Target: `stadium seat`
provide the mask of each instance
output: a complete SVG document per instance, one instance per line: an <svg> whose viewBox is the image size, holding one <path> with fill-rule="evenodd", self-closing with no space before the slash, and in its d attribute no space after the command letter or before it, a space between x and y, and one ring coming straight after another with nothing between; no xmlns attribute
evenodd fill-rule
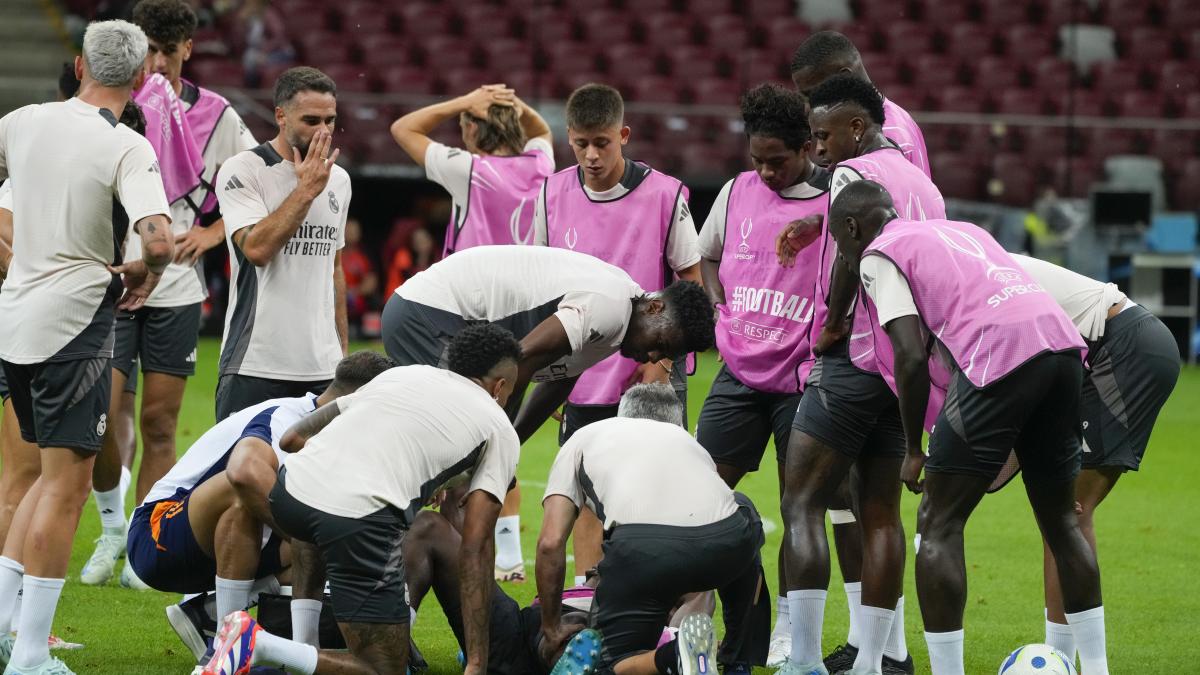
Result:
<svg viewBox="0 0 1200 675"><path fill-rule="evenodd" d="M622 92L628 100L644 103L680 103L680 92L676 82L673 78L651 75L640 77L625 85L626 91Z"/></svg>
<svg viewBox="0 0 1200 675"><path fill-rule="evenodd" d="M960 76L960 63L957 59L937 54L922 54L910 61L913 81L931 91L959 85L961 81Z"/></svg>
<svg viewBox="0 0 1200 675"><path fill-rule="evenodd" d="M340 6L335 9L340 15L341 30L352 35L368 32L390 31L392 26L392 14L386 5L380 3L360 1L352 2Z"/></svg>
<svg viewBox="0 0 1200 675"><path fill-rule="evenodd" d="M211 59L189 63L185 67L186 75L200 85L207 87L238 87L243 85L243 70L240 63L221 59Z"/></svg>
<svg viewBox="0 0 1200 675"><path fill-rule="evenodd" d="M971 23L962 23L950 27L945 46L945 50L947 54L963 60L980 58L995 52L996 39L992 30L989 26Z"/></svg>
<svg viewBox="0 0 1200 675"><path fill-rule="evenodd" d="M984 56L975 60L968 59L963 61L973 73L972 82L974 87L994 97L1000 93L1021 86L1021 67L1005 57L993 56Z"/></svg>
<svg viewBox="0 0 1200 675"><path fill-rule="evenodd" d="M633 5L639 13L668 12L674 11L675 0L633 0ZM628 9L631 3L627 1L624 5Z"/></svg>
<svg viewBox="0 0 1200 675"><path fill-rule="evenodd" d="M1037 168L1030 165L1026 155L1002 154L993 157L990 168L990 175L986 175L987 191L997 201L1004 204L1028 208L1035 200L1037 183L1040 177Z"/></svg>
<svg viewBox="0 0 1200 675"><path fill-rule="evenodd" d="M1047 93L1056 93L1064 91L1071 87L1073 77L1078 82L1077 86L1081 86L1082 81L1073 65L1066 61L1053 56L1047 56L1038 61L1035 65L1033 71L1033 81L1036 88Z"/></svg>
<svg viewBox="0 0 1200 675"><path fill-rule="evenodd" d="M918 0L914 3L917 7L919 16L917 19L932 26L947 29L956 25L972 23L970 4L965 2L946 2L942 0L927 0L923 3Z"/></svg>
<svg viewBox="0 0 1200 675"><path fill-rule="evenodd" d="M384 69L399 65L406 65L411 63L411 41L403 37L387 33L378 33L365 36L358 42L360 61L366 66L376 69Z"/></svg>
<svg viewBox="0 0 1200 675"><path fill-rule="evenodd" d="M426 35L439 35L450 32L453 13L448 6L435 3L409 2L401 5L399 9L405 34L415 37Z"/></svg>
<svg viewBox="0 0 1200 675"><path fill-rule="evenodd" d="M678 81L694 81L701 78L712 77L718 75L718 61L723 55L712 51L707 47L696 45L684 45L668 50L665 55L670 68L671 75Z"/></svg>
<svg viewBox="0 0 1200 675"><path fill-rule="evenodd" d="M1174 129L1157 129L1150 135L1150 143L1149 154L1162 159L1170 171L1178 172L1188 160L1200 156L1200 132Z"/></svg>
<svg viewBox="0 0 1200 675"><path fill-rule="evenodd" d="M864 67L872 82L879 90L885 90L893 85L898 84L902 81L901 64L896 58L890 55L868 52L861 54Z"/></svg>
<svg viewBox="0 0 1200 675"><path fill-rule="evenodd" d="M460 9L458 13L463 33L483 46L489 40L514 36L516 34L515 25L516 16L510 11L497 6L480 4L470 4Z"/></svg>
<svg viewBox="0 0 1200 675"><path fill-rule="evenodd" d="M1118 102L1118 115L1128 117L1161 117L1167 115L1169 107L1169 100L1159 92L1139 91L1128 91L1116 98Z"/></svg>
<svg viewBox="0 0 1200 675"><path fill-rule="evenodd" d="M982 190L979 167L971 157L954 154L947 152L932 154L932 174L937 177L938 187L944 197L973 200L980 199Z"/></svg>
<svg viewBox="0 0 1200 675"><path fill-rule="evenodd" d="M421 49L422 57L422 62L433 77L449 70L474 66L475 58L474 50L464 44L460 37L444 34L432 34L417 41Z"/></svg>
<svg viewBox="0 0 1200 675"><path fill-rule="evenodd" d="M750 32L748 22L745 16L724 14L706 17L700 22L707 45L711 48L728 53L746 48L750 43Z"/></svg>
<svg viewBox="0 0 1200 675"><path fill-rule="evenodd" d="M1082 197L1088 194L1094 182L1101 177L1099 168L1095 162L1089 158L1083 157L1074 157L1070 158L1059 158L1051 164L1051 175L1052 185L1060 195L1072 197Z"/></svg>
<svg viewBox="0 0 1200 675"><path fill-rule="evenodd" d="M554 73L561 76L577 71L593 72L599 69L599 61L594 47L589 43L582 43L578 41L561 41L550 43L542 43L541 61Z"/></svg>
<svg viewBox="0 0 1200 675"><path fill-rule="evenodd" d="M1165 25L1177 30L1200 29L1200 4L1192 0L1168 0L1166 7Z"/></svg>
<svg viewBox="0 0 1200 675"><path fill-rule="evenodd" d="M1106 0L1102 5L1104 23L1115 28L1124 29L1133 26L1142 26L1148 23L1150 19L1149 10L1151 4L1145 0Z"/></svg>
<svg viewBox="0 0 1200 675"><path fill-rule="evenodd" d="M882 31L886 38L887 50L896 55L932 56L928 53L932 48L933 31L927 24L911 21L891 23L883 27Z"/></svg>
<svg viewBox="0 0 1200 675"><path fill-rule="evenodd" d="M861 0L858 4L859 9L856 20L878 25L901 21L910 21L919 19L913 13L907 3L894 0Z"/></svg>
<svg viewBox="0 0 1200 675"><path fill-rule="evenodd" d="M1139 65L1128 61L1116 61L1096 64L1093 70L1092 81L1094 90L1110 96L1117 96L1124 92L1139 89L1141 84L1141 69Z"/></svg>
<svg viewBox="0 0 1200 675"><path fill-rule="evenodd" d="M782 53L786 53L789 60L793 52L799 45L812 31L809 26L797 18L791 17L783 17L764 22L762 27L764 38L764 48ZM856 46L862 51L867 48L855 41Z"/></svg>
<svg viewBox="0 0 1200 675"><path fill-rule="evenodd" d="M707 16L721 14L728 14L734 11L733 3L729 0L683 0L682 4L684 8L684 12L696 16Z"/></svg>
<svg viewBox="0 0 1200 675"><path fill-rule="evenodd" d="M1200 119L1200 92L1192 92L1186 96L1183 108L1183 116L1190 119Z"/></svg>
<svg viewBox="0 0 1200 675"><path fill-rule="evenodd" d="M496 82L500 80L499 74L490 69L466 67L443 70L439 69L436 73L442 83L443 89L448 95L455 96L469 92L487 83Z"/></svg>
<svg viewBox="0 0 1200 675"><path fill-rule="evenodd" d="M287 35L293 40L298 36L312 33L328 31L331 27L324 10L316 12L308 12L288 13L283 15L283 20Z"/></svg>
<svg viewBox="0 0 1200 675"><path fill-rule="evenodd" d="M1046 0L1039 5L1035 6L1036 12L1043 23L1049 26L1064 26L1072 24L1085 24L1097 21L1097 14L1090 3L1077 0Z"/></svg>
<svg viewBox="0 0 1200 675"><path fill-rule="evenodd" d="M602 52L607 72L618 77L634 74L661 74L658 52L650 46L638 44L614 44L604 47Z"/></svg>
<svg viewBox="0 0 1200 675"><path fill-rule="evenodd" d="M1048 100L1053 110L1060 115L1066 115L1071 113L1076 117L1098 117L1106 115L1109 107L1105 96L1096 92L1084 90L1062 90L1057 92L1051 92L1047 94Z"/></svg>
<svg viewBox="0 0 1200 675"><path fill-rule="evenodd" d="M1172 196L1173 200L1173 207L1177 209L1200 210L1200 158L1192 158L1186 162L1182 171L1173 182Z"/></svg>
<svg viewBox="0 0 1200 675"><path fill-rule="evenodd" d="M1028 62L1037 62L1055 56L1055 35L1052 29L1043 26L1026 24L1010 26L1004 34L1005 51L1011 58Z"/></svg>
<svg viewBox="0 0 1200 675"><path fill-rule="evenodd" d="M689 15L670 12L645 15L641 22L641 33L643 42L649 45L685 45L694 43L695 33L693 23Z"/></svg>
<svg viewBox="0 0 1200 675"><path fill-rule="evenodd" d="M702 105L717 105L734 106L738 105L743 89L735 80L709 77L695 81L690 87L693 102Z"/></svg>
<svg viewBox="0 0 1200 675"><path fill-rule="evenodd" d="M753 17L757 20L774 20L788 17L794 12L795 0L743 0L737 4L742 8L747 16ZM642 3L638 2L639 8Z"/></svg>
<svg viewBox="0 0 1200 675"><path fill-rule="evenodd" d="M1158 77L1157 88L1164 93L1175 96L1180 96L1189 94L1200 88L1200 66L1196 62L1168 61L1161 64Z"/></svg>
<svg viewBox="0 0 1200 675"><path fill-rule="evenodd" d="M1128 40L1124 43L1123 58L1139 64L1157 64L1173 58L1173 38L1170 32L1163 29L1145 26L1136 26L1129 34Z"/></svg>
<svg viewBox="0 0 1200 675"><path fill-rule="evenodd" d="M359 163L370 164L410 164L411 160L408 156L395 142L390 135L375 135L362 138L361 157Z"/></svg>
<svg viewBox="0 0 1200 675"><path fill-rule="evenodd" d="M512 38L500 38L481 41L483 56L482 66L495 73L502 74L516 70L531 70L534 66L534 54L529 42Z"/></svg>
<svg viewBox="0 0 1200 675"><path fill-rule="evenodd" d="M894 101L908 111L918 111L928 108L928 91L925 87L918 85L892 85L883 93L889 99Z"/></svg>
<svg viewBox="0 0 1200 675"><path fill-rule="evenodd" d="M989 24L996 27L1010 26L1028 23L1030 19L1029 5L1024 2L1009 0L984 0L982 7L983 18Z"/></svg>
<svg viewBox="0 0 1200 675"><path fill-rule="evenodd" d="M732 59L731 65L734 78L743 83L748 88L764 82L776 82L783 83L790 87L788 68L788 57L777 52L769 50L744 50L736 54Z"/></svg>
<svg viewBox="0 0 1200 675"><path fill-rule="evenodd" d="M375 83L369 68L363 65L348 63L330 63L322 67L323 71L334 80L339 91L362 93L373 91L375 87Z"/></svg>
<svg viewBox="0 0 1200 675"><path fill-rule="evenodd" d="M527 29L531 36L536 36L537 41L543 46L561 43L575 43L578 39L578 28L574 15L567 11L553 9L546 7L538 7L527 24Z"/></svg>
<svg viewBox="0 0 1200 675"><path fill-rule="evenodd" d="M979 91L971 87L951 85L930 90L937 103L937 109L946 112L978 113L985 112L987 105L986 97Z"/></svg>
<svg viewBox="0 0 1200 675"><path fill-rule="evenodd" d="M879 32L875 26L862 23L851 23L837 28L844 35L861 51L886 51L886 46ZM791 49L793 50L801 43L798 39Z"/></svg>
<svg viewBox="0 0 1200 675"><path fill-rule="evenodd" d="M348 63L354 61L354 45L341 34L332 32L312 32L299 35L293 40L293 44L297 47L303 60L323 66L334 63Z"/></svg>
<svg viewBox="0 0 1200 675"><path fill-rule="evenodd" d="M435 93L436 87L431 73L425 68L417 66L398 66L382 69L377 73L382 91L394 94L419 95L427 95Z"/></svg>
<svg viewBox="0 0 1200 675"><path fill-rule="evenodd" d="M993 90L993 100L996 100L998 111L1005 114L1036 115L1045 114L1046 108L1043 96L1039 91L1016 89L1009 89L1005 90Z"/></svg>
<svg viewBox="0 0 1200 675"><path fill-rule="evenodd" d="M736 160L725 155L719 148L703 144L696 144L682 147L679 154L683 164L691 175L720 179L726 179L730 173L730 167Z"/></svg>
<svg viewBox="0 0 1200 675"><path fill-rule="evenodd" d="M596 9L580 15L580 23L583 28L586 39L594 45L612 44L632 41L634 37L634 24L629 20L628 15L617 10L603 9Z"/></svg>
<svg viewBox="0 0 1200 675"><path fill-rule="evenodd" d="M565 99L577 88L586 84L600 82L607 82L606 77L598 71L577 69L570 72L561 74L557 76L552 86L555 98ZM616 83L624 96L628 99L628 83ZM674 89L672 85L672 94Z"/></svg>

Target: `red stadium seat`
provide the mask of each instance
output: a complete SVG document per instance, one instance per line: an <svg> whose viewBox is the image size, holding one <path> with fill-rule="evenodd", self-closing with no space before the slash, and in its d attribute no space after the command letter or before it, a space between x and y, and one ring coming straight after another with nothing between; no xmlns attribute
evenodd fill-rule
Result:
<svg viewBox="0 0 1200 675"><path fill-rule="evenodd" d="M859 10L856 14L856 19L861 22L880 25L898 21L909 21L918 19L914 15L907 3L894 0L861 0L858 4Z"/></svg>
<svg viewBox="0 0 1200 675"><path fill-rule="evenodd" d="M669 12L674 11L674 0L637 0L634 6L639 13Z"/></svg>
<svg viewBox="0 0 1200 675"><path fill-rule="evenodd" d="M683 5L685 8L685 12L697 16L707 16L721 14L727 14L734 11L733 3L729 0L683 0Z"/></svg>
<svg viewBox="0 0 1200 675"><path fill-rule="evenodd" d="M590 11L580 16L580 22L584 29L586 39L594 45L612 44L632 41L634 37L634 25L629 19L628 14L617 10L601 9Z"/></svg>
<svg viewBox="0 0 1200 675"><path fill-rule="evenodd" d="M928 89L919 85L892 85L883 94L889 99L900 105L906 110L910 111L927 109L928 105Z"/></svg>
<svg viewBox="0 0 1200 675"><path fill-rule="evenodd" d="M536 35L537 40L544 46L565 42L575 42L578 38L578 26L573 14L567 11L552 9L548 7L539 7L532 13L527 25L527 29L530 35Z"/></svg>
<svg viewBox="0 0 1200 675"><path fill-rule="evenodd" d="M1158 129L1153 132L1149 139L1149 154L1162 160L1169 171L1179 171L1188 160L1195 157L1200 157L1200 132L1172 129Z"/></svg>
<svg viewBox="0 0 1200 675"><path fill-rule="evenodd" d="M891 23L883 27L883 32L886 37L887 49L891 53L899 55L926 55L932 48L933 31L927 24L909 21Z"/></svg>
<svg viewBox="0 0 1200 675"><path fill-rule="evenodd" d="M932 173L937 177L938 187L944 197L973 200L981 199L982 194L979 168L972 157L957 155L946 152L932 154Z"/></svg>
<svg viewBox="0 0 1200 675"><path fill-rule="evenodd" d="M983 17L986 22L995 27L1002 27L1028 23L1030 19L1029 5L1024 2L1009 0L986 0L982 3Z"/></svg>
<svg viewBox="0 0 1200 675"><path fill-rule="evenodd" d="M374 80L369 68L362 65L347 63L333 63L324 65L320 68L335 82L339 91L348 92L371 92L375 87Z"/></svg>
<svg viewBox="0 0 1200 675"><path fill-rule="evenodd" d="M1172 58L1173 46L1173 36L1167 31L1162 29L1144 26L1139 26L1134 28L1130 34L1123 51L1123 57L1136 63L1156 65Z"/></svg>
<svg viewBox="0 0 1200 675"><path fill-rule="evenodd" d="M360 0L356 2L352 2L336 7L336 11L340 14L340 23L342 31L354 36L361 33L382 32L391 30L392 22L391 12L385 4Z"/></svg>
<svg viewBox="0 0 1200 675"><path fill-rule="evenodd" d="M606 71L614 76L626 76L632 74L660 74L659 59L657 51L649 46L638 44L613 44L605 47L602 52L606 66Z"/></svg>
<svg viewBox="0 0 1200 675"><path fill-rule="evenodd" d="M578 87L591 83L603 83L616 84L626 98L627 83L614 83L610 81L602 74L593 70L575 70L570 72L559 75L554 84L554 95L558 98L565 99Z"/></svg>
<svg viewBox="0 0 1200 675"><path fill-rule="evenodd" d="M748 20L744 16L724 14L706 17L701 22L706 42L711 48L729 53L745 48L750 44L750 28Z"/></svg>
<svg viewBox="0 0 1200 675"><path fill-rule="evenodd" d="M763 22L764 48L779 52L786 53L789 59L794 51L808 35L812 33L812 29L802 21L794 17L782 17ZM866 47L856 44L861 51Z"/></svg>
<svg viewBox="0 0 1200 675"><path fill-rule="evenodd" d="M790 87L788 68L788 57L775 51L765 50L745 50L734 55L732 65L734 78L746 84L747 88L765 82L776 82L783 83Z"/></svg>
<svg viewBox="0 0 1200 675"><path fill-rule="evenodd" d="M1046 93L1058 93L1066 90L1071 86L1072 78L1080 80L1073 64L1056 57L1045 57L1037 62L1034 67L1033 76L1034 86Z"/></svg>
<svg viewBox="0 0 1200 675"><path fill-rule="evenodd" d="M927 0L923 3L918 0L915 4L920 7L918 19L929 25L944 28L960 24L971 22L969 2L946 2L942 0Z"/></svg>
<svg viewBox="0 0 1200 675"><path fill-rule="evenodd" d="M1043 97L1039 91L1015 89L993 91L993 96L997 102L999 112L1009 114L1032 115L1040 115L1045 113L1046 109ZM995 98L996 93L999 98Z"/></svg>
<svg viewBox="0 0 1200 675"><path fill-rule="evenodd" d="M360 163L379 164L391 164L410 163L411 159L395 142L390 135L373 135L361 139L362 143Z"/></svg>
<svg viewBox="0 0 1200 675"><path fill-rule="evenodd" d="M482 43L492 39L515 35L515 16L511 11L497 6L481 4L470 4L459 10L464 34L473 38Z"/></svg>
<svg viewBox="0 0 1200 675"><path fill-rule="evenodd" d="M581 15L588 12L596 10L600 10L617 9L611 0L562 0L561 6L577 15Z"/></svg>
<svg viewBox="0 0 1200 675"><path fill-rule="evenodd" d="M1183 116L1190 119L1200 119L1200 92L1187 93L1183 107Z"/></svg>
<svg viewBox="0 0 1200 675"><path fill-rule="evenodd" d="M1148 10L1151 4L1145 0L1107 0L1103 4L1103 15L1104 23L1118 29L1126 29L1132 26L1139 26L1147 24L1149 20Z"/></svg>
<svg viewBox="0 0 1200 675"><path fill-rule="evenodd" d="M403 37L386 33L378 33L363 37L358 43L360 58L363 64L372 68L382 69L411 63L411 41Z"/></svg>
<svg viewBox="0 0 1200 675"><path fill-rule="evenodd" d="M448 6L436 3L408 2L401 5L399 9L405 34L415 37L425 35L438 35L450 32L453 13Z"/></svg>
<svg viewBox="0 0 1200 675"><path fill-rule="evenodd" d="M486 69L498 74L502 74L516 70L528 70L534 68L534 54L529 42L512 38L500 38L480 42L483 48L483 64Z"/></svg>
<svg viewBox="0 0 1200 675"><path fill-rule="evenodd" d="M938 110L950 112L980 113L985 111L987 102L985 96L975 88L959 86L946 86L932 91L938 102Z"/></svg>
<svg viewBox="0 0 1200 675"><path fill-rule="evenodd" d="M1055 55L1055 45L1056 37L1055 30L1051 27L1035 25L1015 25L1008 28L1005 34L1005 52L1012 58L1021 60L1025 62L1034 62Z"/></svg>
<svg viewBox="0 0 1200 675"><path fill-rule="evenodd" d="M585 43L578 41L560 41L542 44L542 57L546 66L553 72L561 76L577 71L593 72L599 69L595 47L589 43Z"/></svg>
<svg viewBox="0 0 1200 675"><path fill-rule="evenodd" d="M1052 185L1060 195L1074 197L1082 197L1088 194L1093 183L1102 177L1098 164L1089 158L1083 157L1074 157L1070 158L1058 158L1051 166Z"/></svg>
<svg viewBox="0 0 1200 675"><path fill-rule="evenodd" d="M643 41L649 45L657 45L672 46L690 44L694 43L695 32L691 15L669 12L646 15L641 22L641 30Z"/></svg>
<svg viewBox="0 0 1200 675"><path fill-rule="evenodd" d="M1009 89L1014 89L1020 85L1020 66L1006 57L992 56L984 56L976 61L966 60L967 66L973 68L973 86L994 96Z"/></svg>
<svg viewBox="0 0 1200 675"><path fill-rule="evenodd" d="M859 23L853 23L841 26L837 29L850 40L860 52L869 51L887 51L888 47L876 26ZM790 49L794 50L801 42L797 41Z"/></svg>
<svg viewBox="0 0 1200 675"><path fill-rule="evenodd" d="M466 67L442 71L438 73L444 89L448 95L460 95L471 91L485 84L497 82L501 79L498 73L490 69L482 69Z"/></svg>
<svg viewBox="0 0 1200 675"><path fill-rule="evenodd" d="M1140 66L1135 63L1123 61L1097 63L1094 69L1092 77L1094 90L1110 96L1116 96L1124 92L1140 88L1142 71Z"/></svg>
<svg viewBox="0 0 1200 675"><path fill-rule="evenodd" d="M1077 90L1073 92L1064 90L1057 92L1046 92L1054 110L1060 115L1066 115L1072 112L1075 117L1099 117L1108 114L1109 108L1106 97L1100 93L1084 90Z"/></svg>
<svg viewBox="0 0 1200 675"><path fill-rule="evenodd" d="M1137 91L1130 91L1125 93L1118 98L1119 103L1118 107L1119 115L1127 117L1148 117L1152 118L1161 117L1168 114L1170 102L1161 92Z"/></svg>
<svg viewBox="0 0 1200 675"><path fill-rule="evenodd" d="M882 91L902 81L901 64L893 55L868 52L861 54L863 65L872 82Z"/></svg>
<svg viewBox="0 0 1200 675"><path fill-rule="evenodd" d="M644 103L680 103L680 94L678 83L672 78L661 76L644 76L632 81L626 85L627 91L623 92L628 100Z"/></svg>
<svg viewBox="0 0 1200 675"><path fill-rule="evenodd" d="M398 66L382 69L378 74L382 90L386 93L416 95L426 95L435 93L435 82L431 74L426 68L415 66Z"/></svg>
<svg viewBox="0 0 1200 675"><path fill-rule="evenodd" d="M722 78L705 78L697 81L690 87L694 103L704 105L718 105L737 106L743 89L736 81Z"/></svg>
<svg viewBox="0 0 1200 675"><path fill-rule="evenodd" d="M298 35L294 42L304 60L320 67L333 63L347 63L354 60L354 45L341 34L329 32L312 32Z"/></svg>
<svg viewBox="0 0 1200 675"><path fill-rule="evenodd" d="M949 30L949 38L946 45L947 54L966 60L971 59L978 59L994 52L996 42L993 30L988 26L970 23L953 25Z"/></svg>
<svg viewBox="0 0 1200 675"><path fill-rule="evenodd" d="M452 69L470 67L474 65L474 50L465 45L461 37L443 34L432 34L417 41L423 55L423 64L433 77Z"/></svg>
<svg viewBox="0 0 1200 675"><path fill-rule="evenodd" d="M793 13L795 5L794 0L744 0L738 4L745 8L746 15L752 17L756 20L763 21L786 17ZM637 6L642 7L640 1Z"/></svg>
<svg viewBox="0 0 1200 675"><path fill-rule="evenodd" d="M669 49L665 55L670 66L671 74L676 79L681 81L686 80L690 81L698 79L717 75L718 60L722 55L714 52L707 47L695 45L686 45Z"/></svg>
<svg viewBox="0 0 1200 675"><path fill-rule="evenodd" d="M704 144L686 145L681 149L680 156L689 174L725 179L728 175L730 166L738 159L727 156L720 148Z"/></svg>
<svg viewBox="0 0 1200 675"><path fill-rule="evenodd" d="M244 85L242 67L240 63L233 61L211 59L188 63L185 67L187 76L198 84L207 87L239 87ZM265 82L265 86L271 86L272 82Z"/></svg>
<svg viewBox="0 0 1200 675"><path fill-rule="evenodd" d="M1000 203L1016 206L1027 207L1032 204L1036 196L1037 182L1039 177L1036 167L1031 166L1027 154L1000 154L993 157L990 175L986 177L988 185L988 192Z"/></svg>
<svg viewBox="0 0 1200 675"><path fill-rule="evenodd" d="M960 82L960 63L957 59L936 54L921 54L911 61L912 81L931 91L953 86L957 86Z"/></svg>
<svg viewBox="0 0 1200 675"><path fill-rule="evenodd" d="M1200 67L1194 62L1167 61L1162 63L1157 84L1157 88L1164 93L1175 96L1186 95L1200 88Z"/></svg>
<svg viewBox="0 0 1200 675"><path fill-rule="evenodd" d="M1092 10L1088 3L1075 0L1044 0L1040 7L1041 20L1044 24L1054 27L1072 24L1087 24L1098 23L1096 12Z"/></svg>
<svg viewBox="0 0 1200 675"><path fill-rule="evenodd" d="M298 37L305 34L323 32L329 30L331 26L324 11L306 12L284 13L283 18L284 26L289 37L294 40Z"/></svg>
<svg viewBox="0 0 1200 675"><path fill-rule="evenodd" d="M1165 25L1177 30L1194 29L1200 29L1200 4L1192 0L1169 0L1166 4L1166 16Z"/></svg>

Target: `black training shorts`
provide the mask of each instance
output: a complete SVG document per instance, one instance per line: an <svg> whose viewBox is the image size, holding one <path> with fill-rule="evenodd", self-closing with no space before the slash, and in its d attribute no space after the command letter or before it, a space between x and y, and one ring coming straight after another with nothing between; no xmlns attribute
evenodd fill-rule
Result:
<svg viewBox="0 0 1200 675"><path fill-rule="evenodd" d="M183 377L191 377L195 372L196 350L201 319L201 303L176 307L143 307L133 312L118 311L116 317L116 338L112 367L118 369L128 378L132 373L136 377L135 369L140 357L141 369L146 372L158 372Z"/></svg>
<svg viewBox="0 0 1200 675"><path fill-rule="evenodd" d="M708 452L717 464L729 465L747 472L757 471L769 440L774 439L777 463L783 465L793 421L796 416L801 397L800 393L773 393L756 390L739 381L727 367L723 366L716 377L700 412L696 433L697 440Z"/></svg>
<svg viewBox="0 0 1200 675"><path fill-rule="evenodd" d="M905 454L905 440L897 398L880 375L863 371L851 363L843 342L818 357L810 374L795 416L793 428L854 459L865 453L901 457Z"/></svg>

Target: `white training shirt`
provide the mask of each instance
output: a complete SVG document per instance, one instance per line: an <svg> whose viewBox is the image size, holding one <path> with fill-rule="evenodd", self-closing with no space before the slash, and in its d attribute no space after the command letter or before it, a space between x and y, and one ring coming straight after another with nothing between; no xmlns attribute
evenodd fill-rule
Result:
<svg viewBox="0 0 1200 675"><path fill-rule="evenodd" d="M709 453L680 425L650 420L617 417L590 424L576 431L560 450L550 471L543 501L553 495L563 495L580 507L587 505L603 521L605 530L624 524L652 524L689 527L715 523L733 514L736 509L733 492L720 477Z"/></svg>
<svg viewBox="0 0 1200 675"><path fill-rule="evenodd" d="M503 409L481 386L453 372L429 366L417 365L389 369L352 394L337 399L340 414L289 460L285 482L288 493L313 508L341 517L359 518L389 507L401 510L409 523L431 496L448 483L469 475L470 491L483 490L502 503L514 477L519 454L519 440Z"/></svg>
<svg viewBox="0 0 1200 675"><path fill-rule="evenodd" d="M344 246L344 234L351 193L349 174L334 164L324 192L313 201L302 225L269 263L259 268L248 262L233 241L235 232L254 225L278 209L298 184L293 162L281 158L268 141L225 162L218 174L218 192L230 254L231 282L219 373L295 381L330 380L343 353L336 328L333 277L335 256Z"/></svg>
<svg viewBox="0 0 1200 675"><path fill-rule="evenodd" d="M11 213L13 209L12 198L12 193L9 180L8 182L7 180L0 183L0 208L8 211Z"/></svg>
<svg viewBox="0 0 1200 675"><path fill-rule="evenodd" d="M728 204L733 185L736 179L731 179L720 190L698 236L698 245L701 256L710 260L719 261L723 258ZM786 188L779 192L780 196L785 199L813 199L821 196L826 191L805 181ZM813 178L817 178L818 174L814 171Z"/></svg>
<svg viewBox="0 0 1200 675"><path fill-rule="evenodd" d="M198 438L177 461L167 474L157 481L147 494L142 505L172 497L180 490L190 492L204 480L224 470L234 446L243 438L254 437L270 443L281 466L289 456L279 446L280 439L290 427L316 409L317 394L308 394L302 397L272 399L251 406L233 414L218 423Z"/></svg>
<svg viewBox="0 0 1200 675"><path fill-rule="evenodd" d="M101 308L114 278L105 267L114 262L124 237L122 230L149 216L170 214L153 146L144 138L122 124L108 111L74 98L67 101L26 106L0 118L0 179L10 178L14 219L14 257L0 299L0 358L18 364L40 363L49 359L111 356L112 307ZM95 328L66 352L61 351L94 324Z"/></svg>
<svg viewBox="0 0 1200 675"><path fill-rule="evenodd" d="M1048 262L1039 259L1017 254L1011 255L1029 275L1047 292L1051 295L1071 319L1085 339L1095 341L1103 337L1110 308L1126 299L1125 294L1121 292L1115 284L1101 282Z"/></svg>
<svg viewBox="0 0 1200 675"><path fill-rule="evenodd" d="M431 142L426 149L424 160L426 178L439 184L450 194L457 219L455 225L462 225L467 213L472 176L473 161L479 156L462 149L435 142ZM528 140L523 150L524 153L541 152L553 161L554 155L552 145L545 138L533 138Z"/></svg>
<svg viewBox="0 0 1200 675"><path fill-rule="evenodd" d="M893 262L882 256L869 255L863 257L860 262L860 276L863 287L876 307L880 326L885 327L890 321L904 316L919 315L908 282Z"/></svg>
<svg viewBox="0 0 1200 675"><path fill-rule="evenodd" d="M681 190L672 216L673 224L668 234L665 253L668 266L675 272L680 272L700 262L700 254L695 223L683 192ZM583 185L583 189L589 200L596 202L610 202L621 198L630 191L630 184L636 185L641 182L641 177L651 170L648 166L626 159L626 174L615 186L605 191L597 192ZM533 244L537 246L548 246L548 224L545 209L545 194L546 186L544 182L537 198L534 214L534 231ZM642 175L634 175L638 171Z"/></svg>
<svg viewBox="0 0 1200 675"><path fill-rule="evenodd" d="M494 321L525 313L534 326L552 315L560 320L570 342L571 354L535 374L535 382L573 377L619 350L632 314L632 300L646 294L623 270L589 255L565 249L535 246L481 246L460 251L414 276L396 290L396 294L410 301L459 315L465 319Z"/></svg>
<svg viewBox="0 0 1200 675"><path fill-rule="evenodd" d="M185 198L180 198L171 205L172 231L175 236L186 234L195 224L197 215L188 199L198 207L202 205L221 165L230 158L257 145L253 136L232 106L228 106L223 111L202 151L204 166L201 185ZM185 306L201 302L208 296L202 264L177 264L173 262L168 266L159 283L146 302L147 307L170 307ZM185 81L179 99L185 110L191 109L199 93L195 86ZM141 241L139 235L131 230L126 249L127 258L141 256Z"/></svg>

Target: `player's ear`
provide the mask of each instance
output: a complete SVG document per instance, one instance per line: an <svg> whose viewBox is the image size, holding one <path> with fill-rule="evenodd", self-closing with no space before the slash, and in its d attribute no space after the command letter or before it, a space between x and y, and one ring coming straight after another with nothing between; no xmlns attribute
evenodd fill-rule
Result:
<svg viewBox="0 0 1200 675"><path fill-rule="evenodd" d="M83 78L84 71L83 60L82 56L76 56L74 59L74 67L75 79L81 82Z"/></svg>
<svg viewBox="0 0 1200 675"><path fill-rule="evenodd" d="M650 297L645 304L645 313L648 315L655 315L663 313L666 308L666 302L659 297Z"/></svg>
<svg viewBox="0 0 1200 675"><path fill-rule="evenodd" d="M182 51L182 60L185 61L189 60L192 53L193 47L193 41L190 37L182 44L180 48Z"/></svg>
<svg viewBox="0 0 1200 675"><path fill-rule="evenodd" d="M847 216L844 221L845 229L849 237L854 240L858 240L860 238L861 230L857 221L854 217Z"/></svg>
<svg viewBox="0 0 1200 675"><path fill-rule="evenodd" d="M620 131L621 145L626 145L628 142L631 135L631 128L628 126L622 126Z"/></svg>
<svg viewBox="0 0 1200 675"><path fill-rule="evenodd" d="M280 106L275 107L275 119L278 127L282 131L286 125L285 124L285 116L284 109Z"/></svg>

